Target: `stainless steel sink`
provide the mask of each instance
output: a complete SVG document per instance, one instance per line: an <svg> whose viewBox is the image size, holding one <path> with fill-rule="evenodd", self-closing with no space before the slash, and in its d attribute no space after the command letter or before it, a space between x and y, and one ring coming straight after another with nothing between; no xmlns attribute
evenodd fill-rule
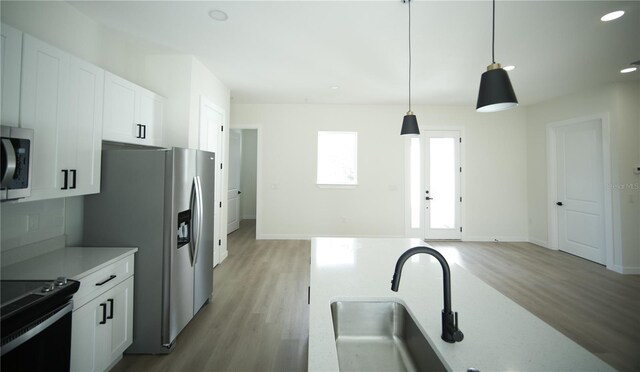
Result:
<svg viewBox="0 0 640 372"><path fill-rule="evenodd" d="M430 345L425 335L421 332L412 316L402 304L392 301L336 301L331 304L331 309L340 371L446 371L445 367Z"/></svg>

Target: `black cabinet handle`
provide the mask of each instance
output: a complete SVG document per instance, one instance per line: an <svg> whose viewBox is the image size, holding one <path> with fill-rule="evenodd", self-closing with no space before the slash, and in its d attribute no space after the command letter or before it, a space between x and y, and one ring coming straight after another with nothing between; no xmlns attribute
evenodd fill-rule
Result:
<svg viewBox="0 0 640 372"><path fill-rule="evenodd" d="M557 202L556 205L559 206L563 206L563 203L561 202Z"/></svg>
<svg viewBox="0 0 640 372"><path fill-rule="evenodd" d="M113 319L114 299L108 299L107 302L109 302L110 307L109 314L107 317L107 319Z"/></svg>
<svg viewBox="0 0 640 372"><path fill-rule="evenodd" d="M101 282L96 283L96 286L101 286L110 281L116 278L116 277L115 273L114 275L110 275L110 277L106 279Z"/></svg>
<svg viewBox="0 0 640 372"><path fill-rule="evenodd" d="M68 188L72 189L76 189L76 184L77 178L76 176L77 170L73 169L71 170L70 170L72 177L72 179L71 186Z"/></svg>
<svg viewBox="0 0 640 372"><path fill-rule="evenodd" d="M136 124L136 125L138 128L138 136L137 134L136 138L142 138L142 124Z"/></svg>
<svg viewBox="0 0 640 372"><path fill-rule="evenodd" d="M142 139L146 139L146 126L148 125L142 125L143 132L142 137Z"/></svg>
<svg viewBox="0 0 640 372"><path fill-rule="evenodd" d="M105 303L100 304L100 306L101 308L102 306L102 321L99 322L99 324L106 324L106 318L107 320L106 313L107 307Z"/></svg>
<svg viewBox="0 0 640 372"><path fill-rule="evenodd" d="M61 189L62 190L67 190L68 188L68 170L65 169L60 171L63 173L63 185Z"/></svg>

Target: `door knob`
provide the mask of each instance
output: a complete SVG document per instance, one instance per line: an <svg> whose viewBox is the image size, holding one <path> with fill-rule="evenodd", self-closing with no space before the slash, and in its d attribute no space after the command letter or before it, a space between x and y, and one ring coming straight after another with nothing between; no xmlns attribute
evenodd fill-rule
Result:
<svg viewBox="0 0 640 372"><path fill-rule="evenodd" d="M563 203L561 202L557 202L556 205L559 206L563 206Z"/></svg>
<svg viewBox="0 0 640 372"><path fill-rule="evenodd" d="M238 191L238 195L242 193L241 191Z"/></svg>

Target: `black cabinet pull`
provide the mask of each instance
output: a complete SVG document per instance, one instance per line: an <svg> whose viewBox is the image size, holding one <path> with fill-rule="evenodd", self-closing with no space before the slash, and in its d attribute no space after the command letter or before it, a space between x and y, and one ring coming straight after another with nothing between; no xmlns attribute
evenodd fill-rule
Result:
<svg viewBox="0 0 640 372"><path fill-rule="evenodd" d="M73 169L69 171L71 172L72 178L71 186L68 188L72 189L76 189L76 184L77 178L76 176L77 170Z"/></svg>
<svg viewBox="0 0 640 372"><path fill-rule="evenodd" d="M96 283L96 286L101 286L110 281L114 279L115 277L116 279L116 277L115 273L114 275L110 275L110 277L106 279L101 282Z"/></svg>
<svg viewBox="0 0 640 372"><path fill-rule="evenodd" d="M143 132L142 139L146 139L146 126L148 125L142 125Z"/></svg>
<svg viewBox="0 0 640 372"><path fill-rule="evenodd" d="M136 125L138 129L138 135L135 137L141 139L142 137L142 124L136 124Z"/></svg>
<svg viewBox="0 0 640 372"><path fill-rule="evenodd" d="M557 202L556 205L561 206L563 206L563 203L561 202Z"/></svg>
<svg viewBox="0 0 640 372"><path fill-rule="evenodd" d="M67 190L68 188L68 170L64 169L60 171L63 173L63 185L61 189L62 190Z"/></svg>
<svg viewBox="0 0 640 372"><path fill-rule="evenodd" d="M102 320L98 323L101 324L106 324L106 319L107 319L106 315L107 307L105 303L100 304L100 306L101 308L102 306Z"/></svg>
<svg viewBox="0 0 640 372"><path fill-rule="evenodd" d="M107 302L109 302L110 309L109 312L109 316L108 314L107 319L113 319L114 299L108 299Z"/></svg>

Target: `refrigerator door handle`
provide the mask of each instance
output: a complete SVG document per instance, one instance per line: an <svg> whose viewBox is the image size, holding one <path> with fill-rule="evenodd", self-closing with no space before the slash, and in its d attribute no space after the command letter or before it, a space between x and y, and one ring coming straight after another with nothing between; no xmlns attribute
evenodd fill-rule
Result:
<svg viewBox="0 0 640 372"><path fill-rule="evenodd" d="M202 188L201 181L199 176L195 176L194 180L196 184L197 213L198 225L197 234L195 237L195 243L194 264L197 262L200 245L201 239L201 234L203 227L203 211Z"/></svg>
<svg viewBox="0 0 640 372"><path fill-rule="evenodd" d="M195 262L195 249L196 243L195 239L196 234L195 231L194 224L196 217L196 211L197 187L196 178L194 177L191 190L190 200L191 220L189 224L189 248L191 263L192 268Z"/></svg>

